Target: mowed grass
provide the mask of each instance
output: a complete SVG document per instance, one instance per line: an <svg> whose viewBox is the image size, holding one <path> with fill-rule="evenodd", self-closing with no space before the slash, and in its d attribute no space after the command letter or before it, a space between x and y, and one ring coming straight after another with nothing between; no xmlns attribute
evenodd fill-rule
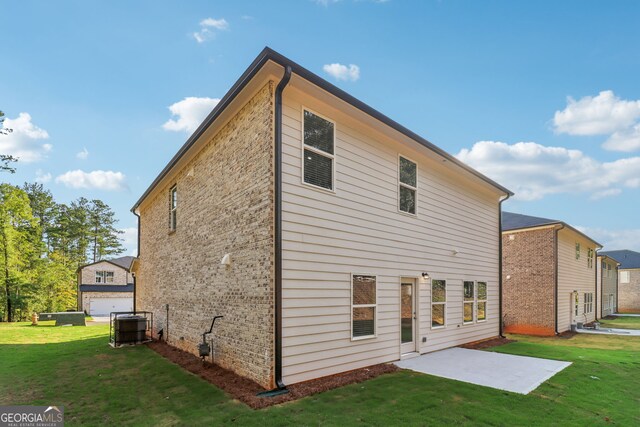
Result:
<svg viewBox="0 0 640 427"><path fill-rule="evenodd" d="M637 317L633 316L626 316L622 315L617 317L614 319L603 319L599 321L603 327L608 328L633 329L640 329L640 316Z"/></svg>
<svg viewBox="0 0 640 427"><path fill-rule="evenodd" d="M294 425L298 426L337 425L541 425L640 425L640 337L593 336L584 334L571 338L537 338L512 336L517 342L492 349L500 352L572 361L572 365L526 396L406 371L382 376L364 383L344 387L283 405L255 411L234 400L212 385L168 362L143 346L113 349L108 346L108 326L71 327L33 326L26 324L0 324L0 405L19 404L64 405L67 425L133 425L138 426L209 425Z"/></svg>

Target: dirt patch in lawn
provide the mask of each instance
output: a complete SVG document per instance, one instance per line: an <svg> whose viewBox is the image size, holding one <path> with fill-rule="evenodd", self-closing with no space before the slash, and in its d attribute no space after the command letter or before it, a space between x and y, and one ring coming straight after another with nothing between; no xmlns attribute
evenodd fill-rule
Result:
<svg viewBox="0 0 640 427"><path fill-rule="evenodd" d="M260 397L256 394L266 391L261 386L249 379L236 374L215 364L204 362L193 354L177 349L163 342L154 341L145 345L151 349L176 364L222 389L234 398L246 404L254 409L258 409L299 399L308 396L354 383L359 383L376 377L383 374L398 371L397 366L390 364L380 364L335 375L320 378L288 386L289 393L271 397Z"/></svg>
<svg viewBox="0 0 640 427"><path fill-rule="evenodd" d="M558 338L569 339L573 338L574 336L578 335L578 332L569 331L565 331L557 335Z"/></svg>
<svg viewBox="0 0 640 427"><path fill-rule="evenodd" d="M484 340L473 342L459 346L466 349L485 349L503 345L517 341L506 338L496 337L497 338L492 338Z"/></svg>

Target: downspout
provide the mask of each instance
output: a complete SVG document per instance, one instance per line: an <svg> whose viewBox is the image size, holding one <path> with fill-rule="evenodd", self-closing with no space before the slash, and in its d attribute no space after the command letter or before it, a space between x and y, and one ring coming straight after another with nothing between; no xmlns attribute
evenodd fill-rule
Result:
<svg viewBox="0 0 640 427"><path fill-rule="evenodd" d="M603 269L601 268L600 279L600 298L598 298L598 291L597 293L598 285L598 272L597 274L598 267L598 263L601 267L601 261L600 263L597 262L598 257L597 250L594 255L595 261L594 259L595 269L595 293L594 291L595 297L595 321L599 320L598 319L598 301L604 301L602 296L604 284L603 279ZM601 315L604 308L600 307Z"/></svg>
<svg viewBox="0 0 640 427"><path fill-rule="evenodd" d="M275 378L276 390L283 392L288 392L282 380L282 93L290 80L292 72L291 65L286 65L284 74L275 91L274 129L275 133L274 146L275 192L274 210L275 230L275 261L275 323L274 327L275 343Z"/></svg>
<svg viewBox="0 0 640 427"><path fill-rule="evenodd" d="M508 193L505 198L499 201L499 243L499 337L504 338L503 329L503 273L502 269L503 261L503 252L502 219L502 203L509 199L510 195Z"/></svg>
<svg viewBox="0 0 640 427"><path fill-rule="evenodd" d="M558 327L558 314L559 310L558 301L558 242L558 232L565 227L562 223L559 228L555 228L554 233L554 264L555 272L554 303L554 324L555 334L559 336ZM572 306L570 310L573 310Z"/></svg>
<svg viewBox="0 0 640 427"><path fill-rule="evenodd" d="M141 227L141 221L140 216L134 209L133 213L137 218L137 257L139 262L140 255ZM135 274L133 274L133 308L134 314L137 310L137 304L136 300L137 294L137 278Z"/></svg>

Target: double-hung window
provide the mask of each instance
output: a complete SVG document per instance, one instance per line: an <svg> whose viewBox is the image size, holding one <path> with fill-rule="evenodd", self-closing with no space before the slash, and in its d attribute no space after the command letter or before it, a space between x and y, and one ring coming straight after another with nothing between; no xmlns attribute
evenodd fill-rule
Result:
<svg viewBox="0 0 640 427"><path fill-rule="evenodd" d="M584 313L587 314L593 312L593 293L585 293L584 296Z"/></svg>
<svg viewBox="0 0 640 427"><path fill-rule="evenodd" d="M620 274L620 283L621 283L625 284L630 283L630 272L628 271L622 271L618 274Z"/></svg>
<svg viewBox="0 0 640 427"><path fill-rule="evenodd" d="M329 190L333 190L334 186L335 152L334 154L335 128L334 123L304 109L303 116L303 181L307 184Z"/></svg>
<svg viewBox="0 0 640 427"><path fill-rule="evenodd" d="M446 326L446 280L432 280L431 305L431 314L432 328L438 328Z"/></svg>
<svg viewBox="0 0 640 427"><path fill-rule="evenodd" d="M478 323L486 320L487 296L487 282L477 282L477 305L476 314Z"/></svg>
<svg viewBox="0 0 640 427"><path fill-rule="evenodd" d="M575 246L575 254L576 260L579 260L580 258L581 247L580 243L576 243Z"/></svg>
<svg viewBox="0 0 640 427"><path fill-rule="evenodd" d="M175 231L177 227L177 187L173 186L170 190L170 230Z"/></svg>
<svg viewBox="0 0 640 427"><path fill-rule="evenodd" d="M593 260L594 250L591 248L589 248L588 251L588 268L593 268Z"/></svg>
<svg viewBox="0 0 640 427"><path fill-rule="evenodd" d="M399 156L399 211L416 215L417 199L417 165L416 163L401 156Z"/></svg>
<svg viewBox="0 0 640 427"><path fill-rule="evenodd" d="M466 324L473 323L474 319L475 292L475 281L464 281L463 286L463 293L464 297L463 308L463 323Z"/></svg>
<svg viewBox="0 0 640 427"><path fill-rule="evenodd" d="M370 275L352 275L352 339L359 339L373 337L376 335L377 304L377 280L376 276Z"/></svg>
<svg viewBox="0 0 640 427"><path fill-rule="evenodd" d="M113 283L114 281L114 272L112 271L96 271L95 282L95 283L100 284L109 283Z"/></svg>

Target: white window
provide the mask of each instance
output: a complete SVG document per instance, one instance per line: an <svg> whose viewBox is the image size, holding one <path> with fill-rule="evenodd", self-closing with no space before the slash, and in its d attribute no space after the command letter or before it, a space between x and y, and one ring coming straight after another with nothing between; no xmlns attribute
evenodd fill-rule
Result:
<svg viewBox="0 0 640 427"><path fill-rule="evenodd" d="M576 243L575 246L575 254L576 260L578 260L580 259L580 255L581 249L580 243Z"/></svg>
<svg viewBox="0 0 640 427"><path fill-rule="evenodd" d="M475 293L475 281L463 281L463 322L465 324L474 323L474 307L476 302Z"/></svg>
<svg viewBox="0 0 640 427"><path fill-rule="evenodd" d="M303 115L303 182L313 186L329 190L334 190L334 167L335 155L334 151L335 131L335 127L334 123L319 116L309 111L304 110Z"/></svg>
<svg viewBox="0 0 640 427"><path fill-rule="evenodd" d="M610 277L611 275L611 266L609 263L607 266L607 277Z"/></svg>
<svg viewBox="0 0 640 427"><path fill-rule="evenodd" d="M177 227L177 187L173 186L170 191L170 230L175 231Z"/></svg>
<svg viewBox="0 0 640 427"><path fill-rule="evenodd" d="M584 293L584 314L588 314L593 312L593 293Z"/></svg>
<svg viewBox="0 0 640 427"><path fill-rule="evenodd" d="M96 271L95 282L96 283L100 284L101 283L113 283L114 281L114 272L112 271Z"/></svg>
<svg viewBox="0 0 640 427"><path fill-rule="evenodd" d="M615 308L615 303L614 294L609 294L609 308L610 310L614 310Z"/></svg>
<svg viewBox="0 0 640 427"><path fill-rule="evenodd" d="M588 248L588 257L587 261L588 265L588 268L593 268L593 261L594 251L592 248Z"/></svg>
<svg viewBox="0 0 640 427"><path fill-rule="evenodd" d="M417 164L414 162L404 157L399 156L399 193L398 202L400 211L411 214L416 214L417 200Z"/></svg>
<svg viewBox="0 0 640 427"><path fill-rule="evenodd" d="M485 321L487 316L486 312L487 304L487 282L477 282L477 307L476 311L477 315L477 321L480 322Z"/></svg>
<svg viewBox="0 0 640 427"><path fill-rule="evenodd" d="M626 283L624 284L630 283L630 272L628 271L621 271L620 274L620 283Z"/></svg>
<svg viewBox="0 0 640 427"><path fill-rule="evenodd" d="M446 280L432 280L431 305L431 314L432 328L440 328L446 325Z"/></svg>
<svg viewBox="0 0 640 427"><path fill-rule="evenodd" d="M377 305L377 280L376 276L370 275L352 275L352 307L351 311L352 317L352 339L358 339L374 337L376 333Z"/></svg>

